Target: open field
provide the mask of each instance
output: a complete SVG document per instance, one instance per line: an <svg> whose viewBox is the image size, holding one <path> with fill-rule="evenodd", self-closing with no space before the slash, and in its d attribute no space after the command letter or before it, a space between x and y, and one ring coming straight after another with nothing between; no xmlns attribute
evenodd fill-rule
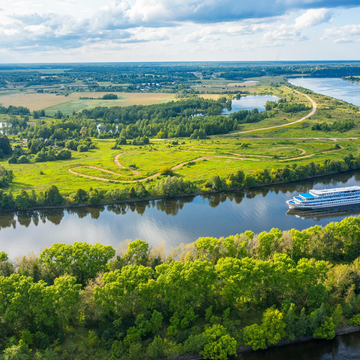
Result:
<svg viewBox="0 0 360 360"><path fill-rule="evenodd" d="M102 106L119 106L142 105L149 105L170 100L174 98L174 94L160 93L113 93L118 95L119 99L115 100L107 100L105 105L104 100L79 100L80 97L88 97L99 98L110 92L74 92L67 96L46 93L26 94L21 93L19 94L0 97L0 104L7 107L10 105L17 106L23 106L29 108L31 111L45 109L50 115L58 110L59 110L66 114L68 106L76 111L91 107ZM51 108L56 106L56 108Z"/></svg>
<svg viewBox="0 0 360 360"><path fill-rule="evenodd" d="M300 140L246 139L247 146L235 139L220 139L216 140L186 140L182 145L174 146L166 141L144 146L124 146L120 149L111 149L113 141L96 141L96 149L83 153L73 152L72 160L24 164L8 164L3 158L0 163L13 170L16 178L11 186L12 192L17 193L22 189L43 191L55 183L63 193L71 193L78 189L101 188L107 190L114 188L126 188L140 180L153 185L159 177L159 171L161 167L166 166L172 167L176 175L201 184L214 175L219 175L224 178L230 174L240 170L250 173L254 170L265 168L271 170L295 163L304 165L312 161L316 163L329 159L341 158L350 153L358 153L360 141L356 140L340 140L336 142L342 147L336 150L334 140L326 139L319 140L305 139Z"/></svg>

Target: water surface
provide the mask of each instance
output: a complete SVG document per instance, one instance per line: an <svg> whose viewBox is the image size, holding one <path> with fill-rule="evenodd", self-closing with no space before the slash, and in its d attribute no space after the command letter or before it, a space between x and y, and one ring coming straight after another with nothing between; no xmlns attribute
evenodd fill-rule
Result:
<svg viewBox="0 0 360 360"><path fill-rule="evenodd" d="M321 94L345 101L354 105L360 106L360 84L355 83L351 82L338 78L318 78L301 77L297 78L288 78L289 83L309 89L317 93Z"/></svg>
<svg viewBox="0 0 360 360"><path fill-rule="evenodd" d="M249 95L247 96L243 96L239 99L233 99L232 102L231 110L230 111L226 109L223 110L223 114L228 114L242 110L246 110L250 111L256 108L260 111L259 112L265 111L265 105L267 101L277 101L278 97L270 95Z"/></svg>
<svg viewBox="0 0 360 360"><path fill-rule="evenodd" d="M289 211L285 201L300 192L305 192L312 188L318 189L345 186L360 185L360 170L305 181L260 188L245 192L228 193L154 201L98 207L79 208L70 210L59 209L29 212L5 213L0 214L0 251L5 251L13 258L31 251L38 253L45 247L57 242L61 242L70 244L76 241L85 241L93 244L97 242L115 247L125 240L140 238L155 246L164 242L167 250L182 243L194 242L197 238L204 236L216 237L227 236L250 230L255 232L268 231L274 227L284 230L295 228L301 230L317 224L324 225L332 221L339 221L349 215L360 215L360 206L354 206L314 212Z"/></svg>
<svg viewBox="0 0 360 360"><path fill-rule="evenodd" d="M360 360L360 332L339 336L330 341L322 340L318 340L300 344L276 348L263 351L260 351L244 354L236 358L239 360L316 360Z"/></svg>

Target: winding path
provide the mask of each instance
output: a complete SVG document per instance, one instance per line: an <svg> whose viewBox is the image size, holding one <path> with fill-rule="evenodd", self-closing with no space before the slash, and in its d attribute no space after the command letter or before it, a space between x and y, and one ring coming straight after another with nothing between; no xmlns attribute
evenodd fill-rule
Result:
<svg viewBox="0 0 360 360"><path fill-rule="evenodd" d="M275 129L275 128L279 128L293 125L294 124L299 123L314 115L317 109L317 105L316 102L307 95L300 92L296 90L292 90L304 96L311 102L313 107L311 112L307 115L298 120L297 120L293 122L281 125L279 125L263 128L256 129L243 131L233 133L224 135L225 136L232 136L234 135L247 133L259 131ZM289 89L291 88L286 87Z"/></svg>
<svg viewBox="0 0 360 360"><path fill-rule="evenodd" d="M105 182L128 183L132 183L143 182L160 176L159 172L155 174L142 179L132 180L115 180L98 177L95 176L82 174L74 170L75 166L74 168L67 169L71 174L96 180L107 181ZM219 156L213 155L215 156L205 156L181 163L172 167L171 170L175 170L180 168L185 165L191 162L196 162L213 158L221 158L241 160L250 161L261 161L257 159L244 158L232 156ZM121 177L127 176L129 175L122 175L109 170L104 169L92 166L85 165L83 166L76 166L79 167L83 167L90 168L98 170L105 172ZM117 159L124 153L116 155L114 162L118 167L125 168ZM135 176L135 172L140 175L141 173L135 170L131 170Z"/></svg>

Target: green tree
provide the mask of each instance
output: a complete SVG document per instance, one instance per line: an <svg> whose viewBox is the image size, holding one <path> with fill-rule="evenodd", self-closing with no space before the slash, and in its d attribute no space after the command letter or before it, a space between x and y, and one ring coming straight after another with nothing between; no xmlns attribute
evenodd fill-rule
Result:
<svg viewBox="0 0 360 360"><path fill-rule="evenodd" d="M263 327L257 324L253 324L253 325L245 327L244 330L243 335L245 343L247 346L251 346L254 351L261 349L265 349L267 348L266 341L266 336Z"/></svg>
<svg viewBox="0 0 360 360"><path fill-rule="evenodd" d="M268 344L275 344L281 340L285 335L285 329L286 325L283 318L283 314L277 309L269 308L264 312L262 325L265 335Z"/></svg>
<svg viewBox="0 0 360 360"><path fill-rule="evenodd" d="M54 206L58 206L62 204L63 202L63 198L58 189L55 185L53 185L48 189L46 190L44 195L45 205Z"/></svg>
<svg viewBox="0 0 360 360"><path fill-rule="evenodd" d="M326 339L330 340L334 338L335 336L335 326L331 317L326 319L322 325L316 329L315 330L313 334L314 338L321 339Z"/></svg>
<svg viewBox="0 0 360 360"><path fill-rule="evenodd" d="M72 245L62 244L60 243L54 244L50 247L43 250L41 253L39 258L41 263L42 263L50 270L54 277L57 277L65 274L74 275L79 283L84 284L90 279L95 277L99 272L104 271L109 260L115 256L115 250L110 246L105 246L98 243L94 245L84 243L76 242Z"/></svg>
<svg viewBox="0 0 360 360"><path fill-rule="evenodd" d="M229 355L235 355L237 348L237 344L236 340L227 333L225 328L221 325L217 324L210 327L205 330L207 341L201 354L206 359L212 359L227 360Z"/></svg>

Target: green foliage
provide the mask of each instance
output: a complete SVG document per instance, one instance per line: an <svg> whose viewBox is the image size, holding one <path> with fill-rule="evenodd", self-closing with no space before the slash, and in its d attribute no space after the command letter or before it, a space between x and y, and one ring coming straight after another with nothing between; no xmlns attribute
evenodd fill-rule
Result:
<svg viewBox="0 0 360 360"><path fill-rule="evenodd" d="M224 360L228 359L228 355L235 355L237 348L237 344L236 340L227 333L225 328L221 325L214 325L205 330L205 334L207 341L201 354L203 355L205 359L215 359Z"/></svg>
<svg viewBox="0 0 360 360"><path fill-rule="evenodd" d="M17 163L25 164L23 163L28 163L31 161L26 157L28 156L23 155L21 156L17 159Z"/></svg>
<svg viewBox="0 0 360 360"><path fill-rule="evenodd" d="M72 245L60 244L54 244L49 248L43 250L40 255L40 262L46 265L55 278L56 277L62 274L68 274L73 275L77 278L79 283L84 284L90 279L95 277L99 272L104 271L109 260L115 256L115 250L110 246L105 246L98 243L94 245L92 245L85 243L76 242Z"/></svg>
<svg viewBox="0 0 360 360"><path fill-rule="evenodd" d="M266 341L266 336L263 327L257 324L253 324L253 325L245 327L243 335L245 343L247 346L251 346L254 351L261 349L265 349L267 348Z"/></svg>
<svg viewBox="0 0 360 360"><path fill-rule="evenodd" d="M356 314L358 315L353 316L350 321L350 324L354 326L359 326L360 324L360 314Z"/></svg>
<svg viewBox="0 0 360 360"><path fill-rule="evenodd" d="M165 166L161 168L159 172L161 175L168 176L168 175L171 176L173 175L173 172L170 166Z"/></svg>
<svg viewBox="0 0 360 360"><path fill-rule="evenodd" d="M57 206L62 204L63 202L63 198L58 189L55 185L54 185L45 191L44 198L44 204L50 206Z"/></svg>
<svg viewBox="0 0 360 360"><path fill-rule="evenodd" d="M327 318L321 326L316 329L315 330L313 334L314 338L321 339L326 339L330 340L334 338L335 336L335 326L333 322L332 318Z"/></svg>
<svg viewBox="0 0 360 360"><path fill-rule="evenodd" d="M25 345L14 345L13 346L6 348L3 354L3 359L6 360L31 360L30 352Z"/></svg>

